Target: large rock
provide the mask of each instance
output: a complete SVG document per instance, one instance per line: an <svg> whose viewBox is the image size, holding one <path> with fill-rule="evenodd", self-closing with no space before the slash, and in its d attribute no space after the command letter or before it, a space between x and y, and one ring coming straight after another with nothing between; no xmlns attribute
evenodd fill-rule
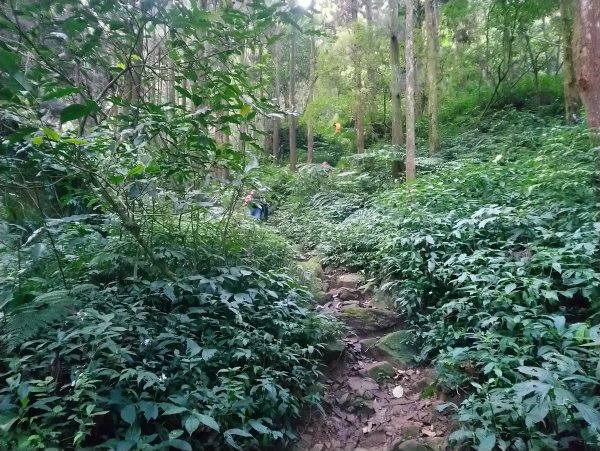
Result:
<svg viewBox="0 0 600 451"><path fill-rule="evenodd" d="M417 438L421 436L421 427L417 425L406 425L401 428L401 437L405 440Z"/></svg>
<svg viewBox="0 0 600 451"><path fill-rule="evenodd" d="M301 268L307 273L311 276L317 278L321 280L325 280L325 275L321 265L317 257L313 257L308 260L300 262L298 263Z"/></svg>
<svg viewBox="0 0 600 451"><path fill-rule="evenodd" d="M332 362L340 359L346 350L346 346L344 342L340 340L336 340L325 344L323 351L323 358L324 362L328 364Z"/></svg>
<svg viewBox="0 0 600 451"><path fill-rule="evenodd" d="M378 358L384 359L397 366L406 366L412 362L416 353L413 347L409 344L410 334L406 331L396 331L382 337L370 348L370 353Z"/></svg>
<svg viewBox="0 0 600 451"><path fill-rule="evenodd" d="M348 387L352 390L353 394L361 397L369 394L379 389L379 386L376 381L370 378L360 377L350 377L347 381Z"/></svg>
<svg viewBox="0 0 600 451"><path fill-rule="evenodd" d="M362 298L360 291L356 289L352 289L343 287L331 291L332 296L341 300L341 301L358 300Z"/></svg>
<svg viewBox="0 0 600 451"><path fill-rule="evenodd" d="M396 371L394 367L388 362L374 362L370 364L359 370L359 373L363 376L369 377L375 380L379 380L387 378L392 378L396 375Z"/></svg>
<svg viewBox="0 0 600 451"><path fill-rule="evenodd" d="M337 278L337 287L340 288L344 287L352 289L357 288L363 284L364 284L365 280L364 276L360 274L352 273L347 274L343 274Z"/></svg>
<svg viewBox="0 0 600 451"><path fill-rule="evenodd" d="M426 443L430 450L435 451L443 451L447 449L448 445L448 440L444 437L427 437L429 438L424 438L424 442Z"/></svg>
<svg viewBox="0 0 600 451"><path fill-rule="evenodd" d="M329 297L326 292L324 281L325 276L322 268L317 258L313 257L306 261L302 261L298 262L298 266L301 272L301 275L303 279L303 283L306 284L313 295L317 304L323 305L328 301Z"/></svg>
<svg viewBox="0 0 600 451"><path fill-rule="evenodd" d="M430 447L413 439L409 440L401 441L393 445L392 451L431 451Z"/></svg>
<svg viewBox="0 0 600 451"><path fill-rule="evenodd" d="M338 314L339 318L358 334L380 331L389 329L400 323L400 317L397 313L386 310L371 308L366 308L355 305L349 305L347 306L342 306L341 312Z"/></svg>
<svg viewBox="0 0 600 451"><path fill-rule="evenodd" d="M366 338L359 341L359 343L361 347L361 352L364 354L368 354L370 349L375 345L378 340L377 338L373 337L369 338Z"/></svg>

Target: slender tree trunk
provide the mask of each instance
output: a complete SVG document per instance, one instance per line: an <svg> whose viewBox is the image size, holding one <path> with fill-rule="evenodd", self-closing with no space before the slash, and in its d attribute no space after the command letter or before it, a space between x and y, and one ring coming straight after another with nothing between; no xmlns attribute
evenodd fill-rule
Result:
<svg viewBox="0 0 600 451"><path fill-rule="evenodd" d="M360 50L357 42L354 44L355 58L354 74L355 88L355 120L357 153L364 153L365 144L364 143L364 99L362 93L362 71L360 58L358 57ZM353 25L358 23L358 12L359 8L358 4L358 0L352 0L351 5L351 16Z"/></svg>
<svg viewBox="0 0 600 451"><path fill-rule="evenodd" d="M402 145L404 140L402 129L401 90L400 59L399 43L400 39L400 22L398 16L400 0L389 0L391 25L390 44L391 80L391 84L390 88L391 92L392 122L392 145Z"/></svg>
<svg viewBox="0 0 600 451"><path fill-rule="evenodd" d="M289 140L290 162L290 171L296 171L297 165L297 147L296 136L297 132L296 127L296 97L295 89L296 53L296 35L294 30L292 28L291 35L290 50L289 73L289 104L290 108L289 121ZM295 0L290 0L290 7L295 7Z"/></svg>
<svg viewBox="0 0 600 451"><path fill-rule="evenodd" d="M429 153L433 154L439 150L438 123L438 80L439 72L438 68L439 48L437 5L437 0L425 0L426 27L427 31L427 60L428 100L429 134Z"/></svg>
<svg viewBox="0 0 600 451"><path fill-rule="evenodd" d="M565 110L565 118L567 124L573 124L577 118L581 104L576 79L573 52L573 9L572 0L560 0L562 42L563 64L563 77Z"/></svg>
<svg viewBox="0 0 600 451"><path fill-rule="evenodd" d="M169 64L168 73L168 100L169 104L173 106L176 102L175 79L175 62L168 55L168 66Z"/></svg>
<svg viewBox="0 0 600 451"><path fill-rule="evenodd" d="M369 98L367 102L365 102L367 107L366 117L367 123L372 125L375 121L377 116L378 104L377 75L376 64L367 64L367 79ZM365 0L365 15L367 23L368 36L371 41L376 42L377 38L374 31L373 6L373 0Z"/></svg>
<svg viewBox="0 0 600 451"><path fill-rule="evenodd" d="M307 105L314 99L314 85L316 81L316 44L314 36L311 36L310 47L310 62L309 60L310 68L310 84ZM307 163L312 164L314 161L314 122L312 118L309 118L307 125ZM311 9L314 9L315 5L315 0L311 0Z"/></svg>
<svg viewBox="0 0 600 451"><path fill-rule="evenodd" d="M280 107L281 88L281 74L280 70L281 62L281 45L279 41L275 42L274 55L275 75L274 86L274 92L275 102L278 107ZM272 140L273 158L276 163L279 159L280 138L279 136L280 124L279 117L274 117L272 127L273 127ZM276 29L276 34L280 34L280 29L278 25Z"/></svg>
<svg viewBox="0 0 600 451"><path fill-rule="evenodd" d="M407 138L406 147L406 179L408 183L412 181L416 178L415 147L415 64L413 50L414 6L414 0L406 0L406 84L407 100L406 133Z"/></svg>

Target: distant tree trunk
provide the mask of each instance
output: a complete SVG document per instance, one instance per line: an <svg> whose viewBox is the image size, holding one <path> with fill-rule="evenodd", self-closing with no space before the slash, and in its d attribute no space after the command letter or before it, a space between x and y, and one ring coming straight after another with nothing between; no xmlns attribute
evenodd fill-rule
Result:
<svg viewBox="0 0 600 451"><path fill-rule="evenodd" d="M360 50L357 43L355 43L355 59L354 73L355 89L355 120L357 153L364 153L365 144L364 143L364 99L362 93L362 71L360 58L358 56ZM351 5L351 18L354 25L358 22L358 12L359 8L358 4L358 0L352 0Z"/></svg>
<svg viewBox="0 0 600 451"><path fill-rule="evenodd" d="M307 105L313 100L314 94L314 86L316 79L316 44L314 36L311 36L310 47L310 59L309 63L310 67L310 73L309 80L310 84ZM314 161L314 122L312 118L309 118L307 125L307 163L312 164ZM315 0L311 0L311 9L314 9L315 5Z"/></svg>
<svg viewBox="0 0 600 451"><path fill-rule="evenodd" d="M392 74L391 79L391 88L392 124L392 145L402 145L404 140L403 138L402 125L401 94L400 56L399 46L400 36L400 23L398 18L399 6L400 0L389 0L390 10L391 29L390 40L390 54L391 70Z"/></svg>
<svg viewBox="0 0 600 451"><path fill-rule="evenodd" d="M573 9L572 0L560 0L563 62L563 77L565 110L565 118L567 124L573 124L577 117L581 104L576 79L573 54Z"/></svg>
<svg viewBox="0 0 600 451"><path fill-rule="evenodd" d="M280 70L281 62L281 46L279 41L275 42L274 56L275 76L274 85L274 96L277 107L280 107L281 88L281 74ZM280 138L279 135L280 124L279 117L275 116L273 120L273 129L272 140L273 158L276 163L279 159ZM276 34L281 33L278 25L276 29Z"/></svg>
<svg viewBox="0 0 600 451"><path fill-rule="evenodd" d="M375 64L368 64L367 71L367 78L369 98L366 103L368 110L366 114L367 123L372 125L375 122L378 108L378 103L377 98L378 94L377 85L377 70ZM366 17L369 39L375 41L377 40L374 30L373 9L373 0L365 0L365 17Z"/></svg>
<svg viewBox="0 0 600 451"><path fill-rule="evenodd" d="M295 85L296 57L296 35L294 30L292 28L291 35L290 50L289 73L289 104L290 108L289 121L289 140L290 162L290 170L296 172L297 164L296 119L295 113L296 113ZM294 7L295 2L294 0L290 0L290 7Z"/></svg>
<svg viewBox="0 0 600 451"><path fill-rule="evenodd" d="M171 106L175 105L176 101L175 80L175 62L168 56L168 86L167 88L168 92L168 101Z"/></svg>
<svg viewBox="0 0 600 451"><path fill-rule="evenodd" d="M406 134L407 138L406 147L406 179L408 183L412 181L416 178L415 149L415 65L413 47L414 9L414 0L406 0L406 81L407 103L406 126Z"/></svg>
<svg viewBox="0 0 600 451"><path fill-rule="evenodd" d="M433 154L439 150L438 123L438 72L439 44L438 27L437 4L437 0L425 0L426 27L427 31L427 68L428 90L428 105L429 127L429 153Z"/></svg>

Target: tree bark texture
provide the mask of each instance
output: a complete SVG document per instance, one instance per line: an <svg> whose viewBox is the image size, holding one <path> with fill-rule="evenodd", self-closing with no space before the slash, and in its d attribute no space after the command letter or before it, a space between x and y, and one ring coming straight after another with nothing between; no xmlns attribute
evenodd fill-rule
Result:
<svg viewBox="0 0 600 451"><path fill-rule="evenodd" d="M592 139L596 145L600 144L600 35L600 0L578 0L576 11L575 41L574 49L576 76L576 83L582 98L587 114L587 121Z"/></svg>
<svg viewBox="0 0 600 451"><path fill-rule="evenodd" d="M413 46L414 12L414 0L406 0L406 49L405 53L406 59L406 89L407 95L406 134L407 139L406 146L406 179L408 183L412 181L416 178L415 147L415 64Z"/></svg>
<svg viewBox="0 0 600 451"><path fill-rule="evenodd" d="M290 46L289 77L289 105L290 109L289 120L289 140L290 162L290 171L296 171L297 163L296 120L295 78L296 64L296 38L295 31L292 30ZM290 0L290 7L294 6L294 0Z"/></svg>
<svg viewBox="0 0 600 451"><path fill-rule="evenodd" d="M428 145L430 154L436 153L439 149L438 122L438 72L439 44L438 27L437 0L425 0L426 27L427 31L427 73L428 95L429 140Z"/></svg>
<svg viewBox="0 0 600 451"><path fill-rule="evenodd" d="M392 145L402 145L404 140L402 128L401 90L400 57L399 43L400 37L400 24L398 16L399 8L399 0L389 0L391 25L390 42L391 80L391 84L390 88L392 97L391 101L392 107Z"/></svg>
<svg viewBox="0 0 600 451"><path fill-rule="evenodd" d="M355 43L355 62L354 71L355 93L355 117L356 143L357 153L364 153L365 144L364 143L364 99L362 93L362 70L360 58L358 58L359 52L358 43ZM358 4L358 0L352 0L351 5L351 15L352 23L355 24L358 22L358 12L359 8Z"/></svg>
<svg viewBox="0 0 600 451"><path fill-rule="evenodd" d="M581 103L577 86L574 62L573 47L573 24L574 14L572 0L560 0L562 42L563 64L563 78L566 124L574 124L578 116Z"/></svg>
<svg viewBox="0 0 600 451"><path fill-rule="evenodd" d="M314 99L314 88L316 73L316 44L314 36L311 36L310 47L310 76L309 74L310 84L307 105ZM314 120L310 118L307 125L307 163L312 164L314 161ZM312 0L311 5L311 9L314 9L315 4L315 0Z"/></svg>
<svg viewBox="0 0 600 451"><path fill-rule="evenodd" d="M275 72L274 89L275 104L280 108L281 86L281 73L280 69L281 63L281 45L279 41L275 42L274 57ZM273 128L272 140L273 158L276 163L279 158L280 138L279 136L280 122L278 117L274 117L272 126ZM280 33L279 27L277 27L276 34Z"/></svg>

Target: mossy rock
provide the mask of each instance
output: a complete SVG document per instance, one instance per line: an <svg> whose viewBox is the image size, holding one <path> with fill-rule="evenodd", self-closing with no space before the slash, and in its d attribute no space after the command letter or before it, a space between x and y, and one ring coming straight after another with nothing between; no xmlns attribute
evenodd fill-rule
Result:
<svg viewBox="0 0 600 451"><path fill-rule="evenodd" d="M370 349L375 345L378 340L377 338L373 337L371 338L366 338L359 341L359 343L361 346L361 352L368 355Z"/></svg>
<svg viewBox="0 0 600 451"><path fill-rule="evenodd" d="M380 290L376 290L370 304L374 306L374 307L391 309L395 309L394 298L385 292Z"/></svg>
<svg viewBox="0 0 600 451"><path fill-rule="evenodd" d="M392 451L431 451L430 447L414 439L399 442L392 446Z"/></svg>
<svg viewBox="0 0 600 451"><path fill-rule="evenodd" d="M401 428L401 434L402 438L407 440L410 439L417 438L421 436L421 429L419 426L415 425L406 425Z"/></svg>
<svg viewBox="0 0 600 451"><path fill-rule="evenodd" d="M313 257L306 261L298 262L298 263L304 271L312 277L314 277L322 281L326 278L322 267L317 257Z"/></svg>
<svg viewBox="0 0 600 451"><path fill-rule="evenodd" d="M406 331L395 331L381 338L375 343L371 349L371 352L395 365L402 366L407 366L412 362L416 352L413 347L409 344L410 338L410 333Z"/></svg>
<svg viewBox="0 0 600 451"><path fill-rule="evenodd" d="M355 305L343 306L341 314L339 312L339 318L358 334L373 332L389 329L393 327L399 323L400 319L399 315L393 312L386 310L370 308L366 308Z"/></svg>
<svg viewBox="0 0 600 451"><path fill-rule="evenodd" d="M325 305L330 299L330 297L326 292L322 291L318 291L314 293L313 294L316 303L320 305Z"/></svg>
<svg viewBox="0 0 600 451"><path fill-rule="evenodd" d="M366 366L358 372L363 376L369 377L375 380L382 380L388 378L392 378L396 375L396 371L394 367L388 362L384 361L385 362L375 362Z"/></svg>
<svg viewBox="0 0 600 451"><path fill-rule="evenodd" d="M323 361L328 364L332 362L340 359L346 350L346 346L344 342L340 340L334 340L324 345L323 354Z"/></svg>
<svg viewBox="0 0 600 451"><path fill-rule="evenodd" d="M304 284L306 284L318 304L323 305L327 302L327 294L325 293L323 281L325 277L323 270L317 258L315 257L303 262L298 262L298 268Z"/></svg>

